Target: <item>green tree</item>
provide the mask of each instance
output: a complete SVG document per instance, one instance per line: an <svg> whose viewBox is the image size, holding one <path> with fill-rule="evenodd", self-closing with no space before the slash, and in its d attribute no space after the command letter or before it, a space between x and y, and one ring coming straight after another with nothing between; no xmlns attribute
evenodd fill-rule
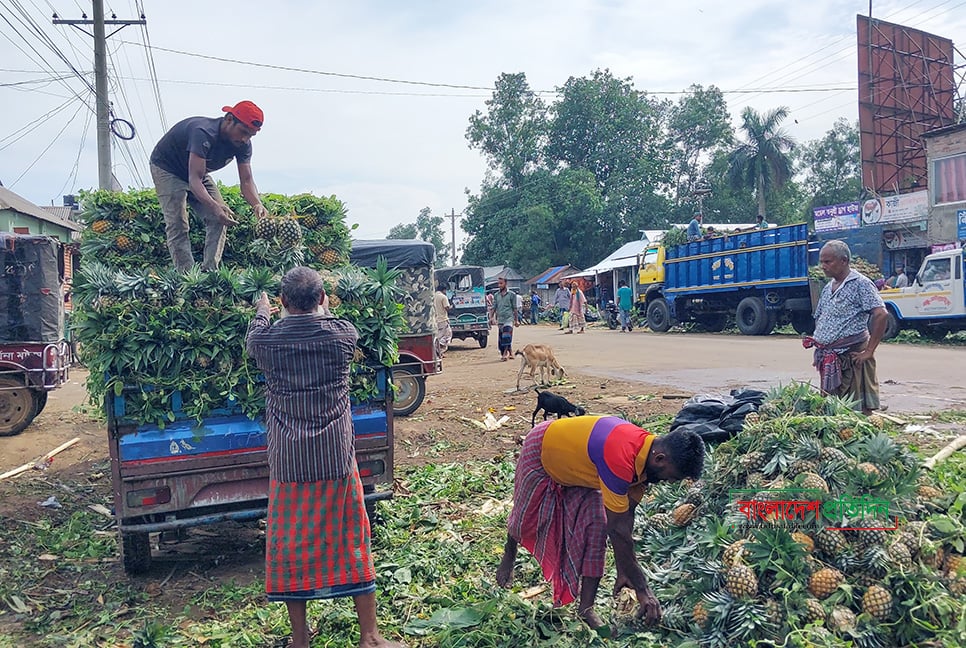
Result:
<svg viewBox="0 0 966 648"><path fill-rule="evenodd" d="M668 128L668 147L672 152L675 204L679 205L692 195L703 174L702 160L721 147L731 145L734 137L727 106L721 91L713 85L706 89L699 85L691 85L684 96L669 109Z"/></svg>
<svg viewBox="0 0 966 648"><path fill-rule="evenodd" d="M858 124L841 117L821 139L809 141L797 148L794 156L795 168L801 179L802 190L805 194L805 206L810 214L813 207L842 203L858 199L862 190L860 142Z"/></svg>
<svg viewBox="0 0 966 648"><path fill-rule="evenodd" d="M792 165L789 155L795 145L793 139L780 127L780 123L788 116L788 107L777 108L762 115L750 107L746 107L742 113L742 121L741 130L745 133L746 141L738 145L729 155L728 175L731 186L736 188L747 187L753 190L757 201L758 215L766 216L766 196L786 183L792 177Z"/></svg>
<svg viewBox="0 0 966 648"><path fill-rule="evenodd" d="M403 223L393 226L387 235L386 239L398 239L421 240L433 244L436 252L436 266L445 266L448 262L450 245L445 242L445 237L442 226L445 219L441 216L433 216L431 208L425 207L420 210L415 223Z"/></svg>
<svg viewBox="0 0 966 648"><path fill-rule="evenodd" d="M498 76L492 98L486 101L487 112L476 111L470 118L466 136L471 148L477 148L484 154L490 168L500 176L507 187L516 187L522 184L526 175L541 166L543 148L546 140L547 126L546 104L530 89L524 73L506 74Z"/></svg>

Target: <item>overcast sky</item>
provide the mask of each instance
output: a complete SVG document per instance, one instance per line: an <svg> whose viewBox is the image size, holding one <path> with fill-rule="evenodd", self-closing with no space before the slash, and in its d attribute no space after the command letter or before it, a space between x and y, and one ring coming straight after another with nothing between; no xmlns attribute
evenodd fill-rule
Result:
<svg viewBox="0 0 966 648"><path fill-rule="evenodd" d="M481 155L468 148L464 135L470 114L483 107L499 74L524 71L533 89L550 93L572 76L587 76L596 68L609 68L616 77L632 77L638 89L672 98L693 83L721 88L734 117L748 104L760 110L789 105L788 131L800 141L821 137L839 116L856 120L856 13L868 13L868 1L828 0L687 0L419 1L258 1L107 0L108 13L132 19L143 4L167 126L192 115L217 116L223 105L250 98L265 110L265 126L253 141L255 179L261 192L335 194L347 203L358 238L382 238L396 223L413 221L423 206L441 214L464 209L466 188L477 193L486 168ZM37 204L60 204L62 194L97 185L92 95L77 77L53 81L50 70L69 75L68 67L39 36L22 26L21 7L56 47L83 73L92 69L91 38L73 28L50 24L51 12L74 19L91 5L83 0L0 0L0 182ZM141 27L128 27L110 38L113 106L116 116L134 122L139 137L114 154L115 174L124 187L150 185L147 157L164 130L147 65ZM874 3L873 16L949 37L961 48L966 37L966 0L905 0ZM305 73L203 58L212 57L309 70ZM238 183L233 164L214 175L225 183ZM356 76L423 83L406 83L361 79ZM54 110L32 130L24 128Z"/></svg>

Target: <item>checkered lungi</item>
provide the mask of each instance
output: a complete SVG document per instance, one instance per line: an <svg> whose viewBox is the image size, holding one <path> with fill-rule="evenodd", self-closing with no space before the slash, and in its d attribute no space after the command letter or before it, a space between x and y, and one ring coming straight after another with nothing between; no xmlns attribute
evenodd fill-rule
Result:
<svg viewBox="0 0 966 648"><path fill-rule="evenodd" d="M582 487L565 487L555 483L543 468L541 460L542 443L546 429L553 421L545 421L533 428L524 441L515 472L513 507L508 520L508 534L533 554L541 566L545 578L552 583L554 606L566 605L579 597L580 577L600 578L603 574L607 536L605 511L601 494L598 490Z"/></svg>
<svg viewBox="0 0 966 648"><path fill-rule="evenodd" d="M354 467L353 472L343 479L314 482L270 482L266 546L266 591L270 601L303 600L352 596L375 591L375 572L370 549L370 527L364 504L363 491L358 469Z"/></svg>

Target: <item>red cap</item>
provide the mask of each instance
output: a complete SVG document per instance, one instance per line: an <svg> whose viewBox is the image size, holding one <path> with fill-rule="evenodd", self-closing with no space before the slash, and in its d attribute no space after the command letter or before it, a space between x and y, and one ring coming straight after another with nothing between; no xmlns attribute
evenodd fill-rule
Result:
<svg viewBox="0 0 966 648"><path fill-rule="evenodd" d="M238 103L233 107L229 106L222 107L223 112L230 113L239 121L257 131L262 127L264 119L263 112L257 105L250 101L245 100Z"/></svg>

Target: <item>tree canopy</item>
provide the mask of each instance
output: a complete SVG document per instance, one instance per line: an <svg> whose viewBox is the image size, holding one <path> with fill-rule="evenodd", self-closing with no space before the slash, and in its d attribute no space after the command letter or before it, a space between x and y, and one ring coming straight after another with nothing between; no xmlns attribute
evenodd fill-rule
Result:
<svg viewBox="0 0 966 648"><path fill-rule="evenodd" d="M392 227L386 237L388 239L400 239L421 240L433 244L436 252L436 266L445 266L449 264L450 244L446 243L442 225L445 219L441 216L433 216L431 207L424 207L420 211L414 223L401 223Z"/></svg>

